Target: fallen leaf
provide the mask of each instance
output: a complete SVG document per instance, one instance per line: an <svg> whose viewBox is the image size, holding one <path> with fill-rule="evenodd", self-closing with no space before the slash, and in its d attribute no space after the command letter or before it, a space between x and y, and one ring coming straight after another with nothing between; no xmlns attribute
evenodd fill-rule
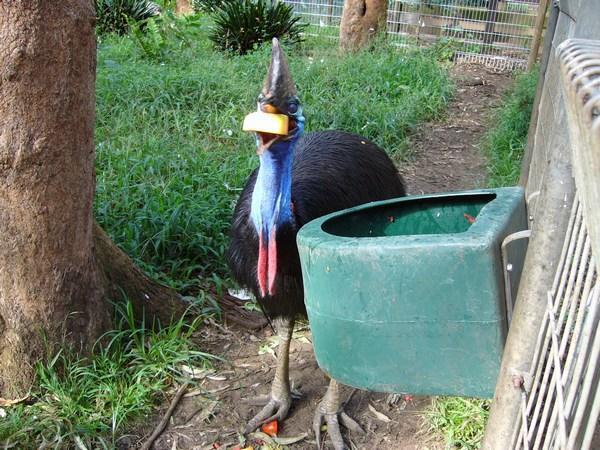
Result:
<svg viewBox="0 0 600 450"><path fill-rule="evenodd" d="M304 433L304 434L298 436L292 437L273 437L273 441L278 444L281 445L289 445L303 440L307 438L308 437L308 433Z"/></svg>
<svg viewBox="0 0 600 450"><path fill-rule="evenodd" d="M0 398L0 407L5 407L14 405L22 402L28 399L29 395L26 396L18 399L14 399L12 400L8 399Z"/></svg>
<svg viewBox="0 0 600 450"><path fill-rule="evenodd" d="M370 404L369 403L368 407L370 411L374 414L376 418L386 423L392 422L391 421L391 419L386 415L382 413L377 410Z"/></svg>
<svg viewBox="0 0 600 450"><path fill-rule="evenodd" d="M224 376L218 375L207 375L206 378L213 381L224 381L228 379Z"/></svg>
<svg viewBox="0 0 600 450"><path fill-rule="evenodd" d="M311 342L309 338L307 336L305 332L299 331L301 332L294 332L292 336L293 339L298 341L299 342L307 344L311 344Z"/></svg>
<svg viewBox="0 0 600 450"><path fill-rule="evenodd" d="M256 431L250 434L250 438L253 439L258 442L263 441L260 445L265 444L263 443L270 444L274 443L273 439L267 434L263 432L259 431Z"/></svg>
<svg viewBox="0 0 600 450"><path fill-rule="evenodd" d="M206 394L215 394L227 390L232 387L230 386L232 385L228 384L215 389L206 391Z"/></svg>
<svg viewBox="0 0 600 450"><path fill-rule="evenodd" d="M180 367L181 371L188 377L192 379L204 379L210 374L214 373L214 371L209 369L202 369L182 364Z"/></svg>
<svg viewBox="0 0 600 450"><path fill-rule="evenodd" d="M249 290L245 289L228 289L228 293L232 296L240 300L240 301L244 301L253 300L254 298L253 294Z"/></svg>
<svg viewBox="0 0 600 450"><path fill-rule="evenodd" d="M6 418L7 415L6 410L5 410L2 408L0 408L0 418Z"/></svg>
<svg viewBox="0 0 600 450"><path fill-rule="evenodd" d="M274 356L275 358L275 350L274 350L279 344L279 338L276 336L272 336L268 338L266 342L259 347L258 354L261 355L266 354L270 354Z"/></svg>
<svg viewBox="0 0 600 450"><path fill-rule="evenodd" d="M190 391L185 394L184 393L184 398L194 397L196 396L205 394L206 391L204 390L199 389L191 391Z"/></svg>

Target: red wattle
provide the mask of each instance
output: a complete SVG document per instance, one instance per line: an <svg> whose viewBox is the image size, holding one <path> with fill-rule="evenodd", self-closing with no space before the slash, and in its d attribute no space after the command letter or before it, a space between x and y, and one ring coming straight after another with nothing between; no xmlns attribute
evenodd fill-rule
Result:
<svg viewBox="0 0 600 450"><path fill-rule="evenodd" d="M269 293L272 297L275 293L275 280L277 272L277 258L276 235L276 227L273 227L269 238L268 249L268 283Z"/></svg>
<svg viewBox="0 0 600 450"><path fill-rule="evenodd" d="M259 233L259 250L257 268L257 275L259 286L261 296L264 297L266 295L267 289L268 256L267 249L263 241L262 233Z"/></svg>

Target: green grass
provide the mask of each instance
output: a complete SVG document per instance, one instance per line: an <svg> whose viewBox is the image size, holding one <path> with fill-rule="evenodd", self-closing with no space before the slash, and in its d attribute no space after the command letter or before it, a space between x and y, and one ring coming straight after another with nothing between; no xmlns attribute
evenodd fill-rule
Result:
<svg viewBox="0 0 600 450"><path fill-rule="evenodd" d="M181 371L182 365L204 368L208 367L210 356L192 349L191 336L199 323L186 324L183 319L158 331L134 323L131 304L118 312L118 328L104 336L91 357L83 359L60 350L52 360L37 365L38 382L30 395L31 405L19 405L6 408L7 417L0 419L0 442L4 448L36 448L45 442L49 448L67 449L80 448L78 440L87 448L113 448L124 427L151 415L158 405L165 402L168 393L184 376Z"/></svg>
<svg viewBox="0 0 600 450"><path fill-rule="evenodd" d="M534 70L528 73L522 73L517 76L513 85L509 90L502 105L497 111L492 121L495 126L485 137L482 143L482 148L488 160L488 185L491 187L508 186L517 184L520 174L521 162L527 139L527 135L538 76L538 71Z"/></svg>
<svg viewBox="0 0 600 450"><path fill-rule="evenodd" d="M427 417L430 429L444 436L448 448L454 448L466 450L475 450L479 448L482 439L485 426L489 413L489 400L472 399L457 397L439 397L434 400L431 410L427 412Z"/></svg>
<svg viewBox="0 0 600 450"><path fill-rule="evenodd" d="M144 45L132 37L108 37L99 45L97 74L97 179L96 218L118 245L150 274L182 290L193 288L201 277L226 277L224 254L232 206L246 178L258 162L252 135L241 132L241 121L253 109L269 62L270 51L268 47L249 55L235 57L216 52L207 39L208 22L192 18L166 23L161 39L147 38ZM289 62L303 103L309 131L334 128L356 132L374 140L399 160L407 156L406 136L421 122L440 114L452 91L446 72L428 54L418 51L401 53L386 45L376 51L342 57L331 41L310 39L304 45L288 50Z"/></svg>

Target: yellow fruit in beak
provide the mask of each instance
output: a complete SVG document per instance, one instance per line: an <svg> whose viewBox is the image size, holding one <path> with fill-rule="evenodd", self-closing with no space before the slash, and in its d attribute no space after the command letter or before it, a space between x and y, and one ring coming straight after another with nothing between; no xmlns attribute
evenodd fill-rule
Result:
<svg viewBox="0 0 600 450"><path fill-rule="evenodd" d="M287 135L289 128L289 120L288 115L268 113L260 111L256 111L247 115L244 120L242 129L245 131L252 131L261 133L265 133L277 135Z"/></svg>

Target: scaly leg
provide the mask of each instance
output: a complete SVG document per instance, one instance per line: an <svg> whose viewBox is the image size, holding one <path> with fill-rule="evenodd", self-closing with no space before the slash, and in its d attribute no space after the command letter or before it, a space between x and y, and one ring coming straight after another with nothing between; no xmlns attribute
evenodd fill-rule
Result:
<svg viewBox="0 0 600 450"><path fill-rule="evenodd" d="M245 429L246 434L253 431L263 424L275 420L281 421L286 417L292 402L289 379L289 349L293 331L294 319L284 318L279 318L274 321L277 334L280 340L277 352L277 363L275 375L270 394L260 399L261 403L266 403L263 409L253 418L248 423Z"/></svg>
<svg viewBox="0 0 600 450"><path fill-rule="evenodd" d="M340 420L344 426L352 431L364 433L364 429L343 411L340 398L340 385L336 380L331 379L328 389L323 399L317 408L313 421L313 429L315 433L318 448L320 448L321 428L324 421L327 425L327 431L330 435L333 446L335 450L343 450L346 448L339 427Z"/></svg>

